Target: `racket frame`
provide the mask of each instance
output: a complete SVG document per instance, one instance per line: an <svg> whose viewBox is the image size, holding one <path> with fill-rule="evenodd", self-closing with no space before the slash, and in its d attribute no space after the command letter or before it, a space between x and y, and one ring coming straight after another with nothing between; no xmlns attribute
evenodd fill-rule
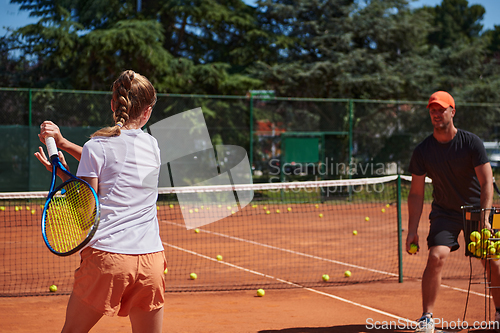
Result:
<svg viewBox="0 0 500 333"><path fill-rule="evenodd" d="M59 159L54 139L50 137L46 138L46 142L52 166L52 178L49 193L43 209L41 227L44 241L49 250L53 253L60 256L68 256L75 253L84 247L91 240L98 228L100 219L100 207L97 194L92 186L88 182L73 175L63 166ZM61 252L54 249L49 242L46 232L46 215L49 204L55 194L66 185L75 180L84 183L84 185L88 186L95 200L96 208L95 220L86 237L80 244L71 250L66 252ZM59 186L55 187L57 175L57 170L58 168L71 178L65 181Z"/></svg>

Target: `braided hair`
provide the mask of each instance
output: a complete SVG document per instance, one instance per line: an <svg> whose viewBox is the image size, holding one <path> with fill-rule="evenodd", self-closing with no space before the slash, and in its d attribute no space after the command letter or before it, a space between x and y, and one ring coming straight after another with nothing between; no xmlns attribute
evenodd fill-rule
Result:
<svg viewBox="0 0 500 333"><path fill-rule="evenodd" d="M144 109L149 106L153 107L157 101L156 92L153 86L147 78L131 70L126 70L116 79L112 86L112 96L111 105L115 126L101 129L92 134L91 137L100 136L111 137L121 135L121 128L130 120L134 120L141 116Z"/></svg>

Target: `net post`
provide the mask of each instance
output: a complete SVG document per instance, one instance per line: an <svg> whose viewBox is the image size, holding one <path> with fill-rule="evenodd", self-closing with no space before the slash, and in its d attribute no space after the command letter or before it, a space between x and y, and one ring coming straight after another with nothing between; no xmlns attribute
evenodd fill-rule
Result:
<svg viewBox="0 0 500 333"><path fill-rule="evenodd" d="M397 210L398 232L398 266L399 270L398 274L399 278L399 283L403 283L403 250L402 245L403 247L402 236L402 226L401 203L401 176L402 175L398 174L397 181Z"/></svg>

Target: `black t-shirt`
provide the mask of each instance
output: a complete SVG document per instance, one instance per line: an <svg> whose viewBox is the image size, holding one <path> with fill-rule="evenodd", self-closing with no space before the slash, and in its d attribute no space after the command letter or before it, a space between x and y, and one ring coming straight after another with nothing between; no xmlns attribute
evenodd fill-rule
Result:
<svg viewBox="0 0 500 333"><path fill-rule="evenodd" d="M448 143L440 143L431 135L422 141L414 150L409 167L409 172L418 175L427 175L433 181L433 197L432 210L429 217L431 219L441 216L451 218L458 221L462 221L462 214L461 206L467 205L480 206L480 186L474 168L485 163L489 162L483 142L474 134L459 129L454 138Z"/></svg>

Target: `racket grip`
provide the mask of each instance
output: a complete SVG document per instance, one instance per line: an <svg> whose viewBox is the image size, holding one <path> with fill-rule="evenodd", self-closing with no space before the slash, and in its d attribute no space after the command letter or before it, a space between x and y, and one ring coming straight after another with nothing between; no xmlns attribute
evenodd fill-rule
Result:
<svg viewBox="0 0 500 333"><path fill-rule="evenodd" d="M48 137L44 139L46 140L45 141L49 156L49 159L53 157L54 155L58 156L58 152L54 137Z"/></svg>

